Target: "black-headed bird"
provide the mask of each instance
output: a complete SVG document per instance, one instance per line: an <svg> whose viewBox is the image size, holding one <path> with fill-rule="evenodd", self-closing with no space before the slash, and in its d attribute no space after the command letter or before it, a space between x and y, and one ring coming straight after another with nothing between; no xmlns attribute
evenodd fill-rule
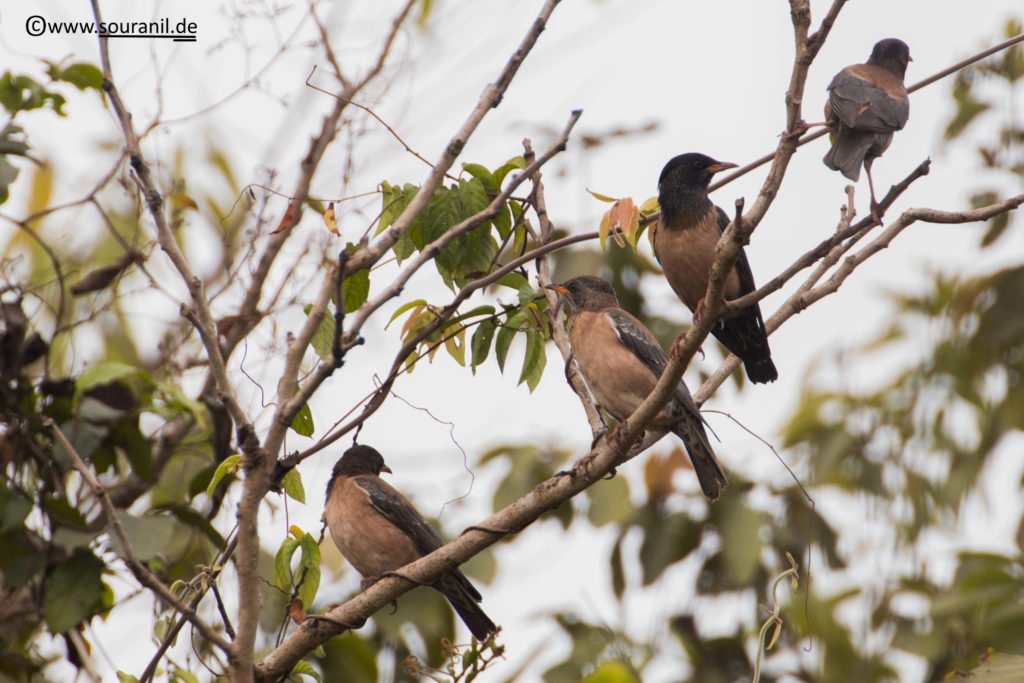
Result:
<svg viewBox="0 0 1024 683"><path fill-rule="evenodd" d="M570 307L568 332L574 358L598 406L619 421L626 419L651 393L668 362L668 356L647 328L633 316L619 307L616 294L610 283L596 276L581 276L548 287L564 296ZM711 500L717 499L728 481L710 445L701 416L684 382L680 380L673 397L654 420L653 427L672 431L683 441L704 495Z"/></svg>
<svg viewBox="0 0 1024 683"><path fill-rule="evenodd" d="M715 246L729 222L728 216L709 199L708 186L715 173L736 166L731 163L721 162L701 153L687 153L672 158L663 168L658 182L660 215L654 228L653 243L655 255L671 287L698 321L701 317L711 269L715 259ZM755 303L740 311L735 317L719 320L710 332L730 351L743 361L747 376L753 383L765 383L777 380L778 372L773 363L759 304ZM752 272L745 251L741 248L735 263L726 280L723 293L725 300L735 299L756 289Z"/></svg>
<svg viewBox="0 0 1024 683"><path fill-rule="evenodd" d="M380 453L366 445L355 445L346 451L336 464L327 488L325 515L332 540L348 561L368 580L374 580L440 548L445 542L404 496L378 476L382 472L391 472ZM482 641L498 629L478 605L482 598L479 592L457 568L441 575L432 586L444 595L477 640Z"/></svg>

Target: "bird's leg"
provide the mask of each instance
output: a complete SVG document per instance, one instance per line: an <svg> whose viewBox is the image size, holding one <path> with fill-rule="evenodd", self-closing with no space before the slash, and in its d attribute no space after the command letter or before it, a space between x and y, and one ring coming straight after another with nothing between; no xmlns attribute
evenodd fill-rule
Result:
<svg viewBox="0 0 1024 683"><path fill-rule="evenodd" d="M786 140L800 137L814 127L827 126L828 122L807 123L801 118L795 125L793 129L782 134L781 139Z"/></svg>
<svg viewBox="0 0 1024 683"><path fill-rule="evenodd" d="M871 161L865 159L864 166L869 184L870 198L870 212L872 219L876 221L880 227L882 224L883 213L880 206L875 197L871 172Z"/></svg>
<svg viewBox="0 0 1024 683"><path fill-rule="evenodd" d="M702 297L698 302L692 315L695 324L701 324L705 314L705 299Z"/></svg>
<svg viewBox="0 0 1024 683"><path fill-rule="evenodd" d="M588 480L592 479L590 469L597 455L596 448L597 444L603 436L613 448L618 449L618 434L621 426L621 422L613 429L595 437L592 443L591 452L576 462L572 469L568 474L571 476L581 475ZM605 478L613 478L616 474L616 469L612 468L607 474Z"/></svg>

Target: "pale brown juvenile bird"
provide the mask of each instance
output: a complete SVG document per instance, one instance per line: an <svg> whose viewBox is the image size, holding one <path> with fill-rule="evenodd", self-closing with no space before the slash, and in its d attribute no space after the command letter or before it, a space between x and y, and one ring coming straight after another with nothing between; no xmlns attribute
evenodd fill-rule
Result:
<svg viewBox="0 0 1024 683"><path fill-rule="evenodd" d="M828 87L829 97L825 107L826 123L833 135L833 144L823 160L830 169L838 170L850 180L857 182L862 164L868 176L872 214L877 218L877 205L871 174L871 164L890 146L894 131L903 129L909 119L909 99L904 83L905 74L911 58L907 44L897 38L887 38L876 43L867 62L846 67L835 76Z"/></svg>
<svg viewBox="0 0 1024 683"><path fill-rule="evenodd" d="M574 357L598 406L619 421L626 419L652 392L668 362L668 356L647 328L633 316L619 307L616 294L610 283L596 276L581 276L548 287L564 296L571 308L568 331ZM699 412L684 382L680 380L673 398L652 423L652 427L672 431L683 441L704 495L714 501L728 481L712 450Z"/></svg>
<svg viewBox="0 0 1024 683"><path fill-rule="evenodd" d="M355 445L343 454L335 466L328 484L325 514L332 540L345 557L366 579L374 580L440 548L444 543L438 534L403 495L379 477L380 472L391 472L379 452L369 446ZM498 629L478 605L483 597L457 568L438 577L433 587L444 595L477 640L482 641Z"/></svg>

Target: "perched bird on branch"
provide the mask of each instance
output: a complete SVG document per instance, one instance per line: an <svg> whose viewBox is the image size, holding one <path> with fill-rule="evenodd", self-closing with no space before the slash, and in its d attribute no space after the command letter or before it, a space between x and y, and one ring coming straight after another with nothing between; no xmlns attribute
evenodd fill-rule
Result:
<svg viewBox="0 0 1024 683"><path fill-rule="evenodd" d="M618 306L616 294L610 283L596 276L581 276L547 287L562 295L571 308L568 330L573 355L598 406L619 421L626 419L651 393L668 362L668 357L651 333L639 320ZM683 441L704 495L711 500L718 499L722 487L729 485L727 479L711 448L701 416L684 382L680 381L671 400L651 424L652 428L672 431Z"/></svg>
<svg viewBox="0 0 1024 683"><path fill-rule="evenodd" d="M325 515L332 539L339 550L366 580L372 582L440 548L445 542L403 495L379 477L380 472L391 472L380 453L366 445L355 445L344 453L335 466L328 484ZM478 605L483 597L458 569L452 569L439 577L431 586L444 595L477 640L482 641L498 629Z"/></svg>
<svg viewBox="0 0 1024 683"><path fill-rule="evenodd" d="M894 131L903 129L909 119L909 99L904 83L905 72L911 59L908 46L900 39L888 38L876 43L867 62L846 67L835 76L828 87L829 97L825 107L826 122L833 136L832 146L822 161L831 169L840 171L850 180L857 182L862 164L868 176L872 215L879 220L878 209L871 173L871 164L890 146Z"/></svg>
<svg viewBox="0 0 1024 683"><path fill-rule="evenodd" d="M703 315L704 301L717 242L730 221L724 211L713 203L708 196L708 186L714 174L737 165L717 161L703 154L687 153L672 158L662 170L658 183L660 216L654 228L653 245L655 254L671 287L699 321ZM732 318L719 320L710 332L728 349L743 361L747 376L753 383L765 383L777 380L778 372L773 363L759 304L754 303ZM734 299L755 290L754 278L743 248L725 282L723 295L726 300Z"/></svg>

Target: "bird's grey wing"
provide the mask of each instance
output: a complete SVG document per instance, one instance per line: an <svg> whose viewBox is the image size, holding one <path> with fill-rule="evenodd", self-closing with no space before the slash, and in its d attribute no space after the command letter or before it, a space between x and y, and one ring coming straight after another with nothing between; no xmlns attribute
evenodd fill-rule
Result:
<svg viewBox="0 0 1024 683"><path fill-rule="evenodd" d="M649 369L656 377L660 377L668 364L668 356L655 339L628 314L624 311L618 310L606 310L605 314L610 318L614 326L616 334L623 345ZM699 414L687 388L681 380L675 391L675 399L696 415Z"/></svg>
<svg viewBox="0 0 1024 683"><path fill-rule="evenodd" d="M835 76L829 87L831 112L846 126L860 130L884 133L902 129L909 118L909 100L905 98L899 99L892 97L881 87L861 77L844 70Z"/></svg>

